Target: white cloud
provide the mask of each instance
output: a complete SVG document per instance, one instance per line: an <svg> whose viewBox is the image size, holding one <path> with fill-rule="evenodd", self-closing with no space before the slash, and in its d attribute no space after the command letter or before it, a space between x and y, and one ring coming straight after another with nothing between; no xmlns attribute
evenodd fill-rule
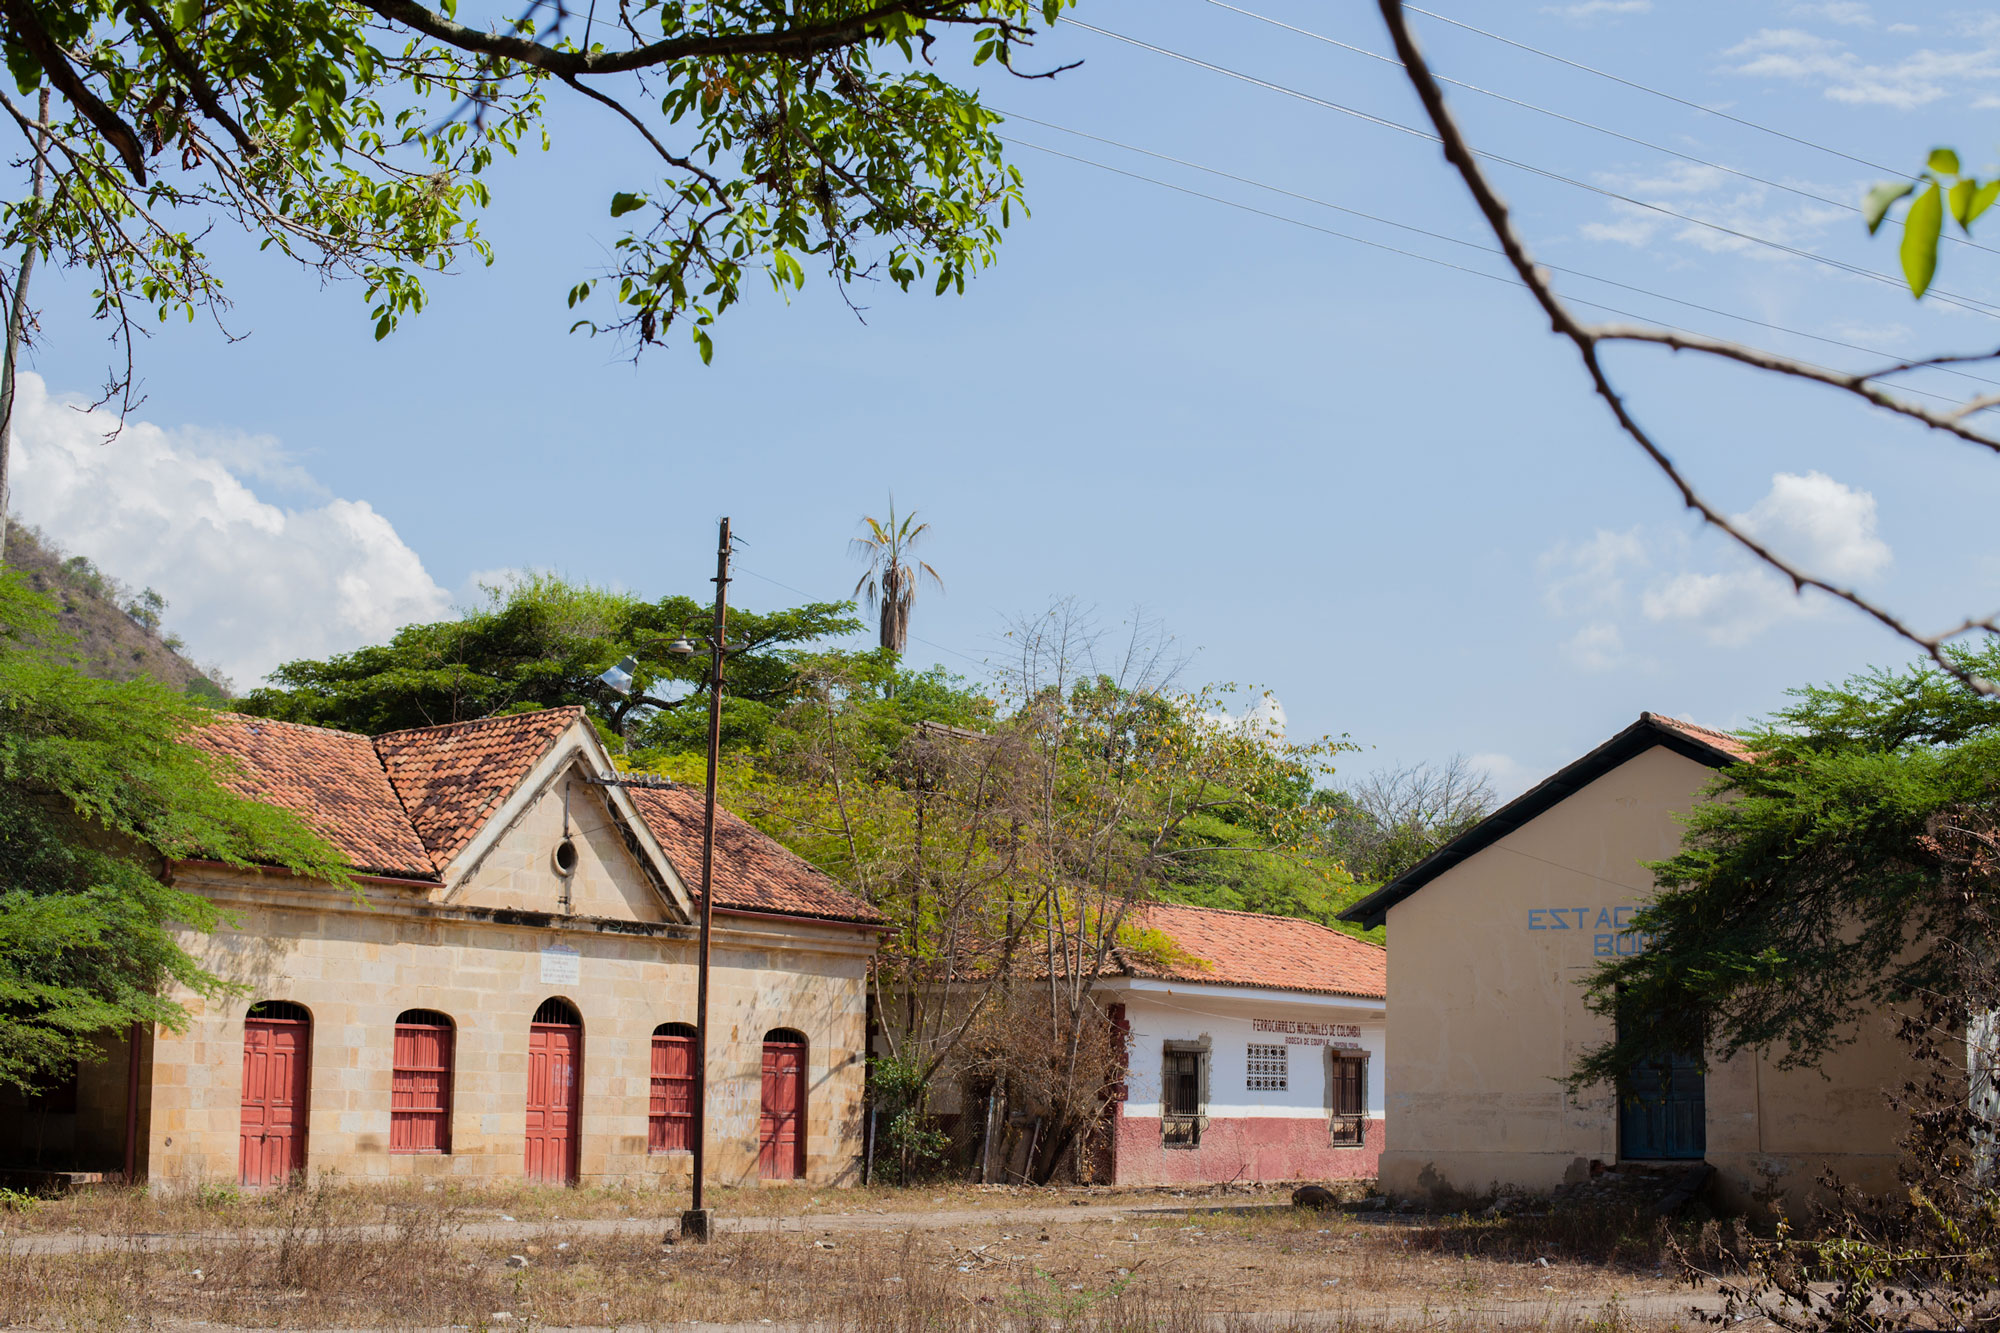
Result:
<svg viewBox="0 0 2000 1333"><path fill-rule="evenodd" d="M1883 572L1894 559L1890 547L1877 535L1877 502L1870 492L1848 487L1818 471L1802 474L1774 474L1770 491L1736 521L1750 534L1792 557L1800 566L1834 580L1866 579Z"/></svg>
<svg viewBox="0 0 2000 1333"><path fill-rule="evenodd" d="M1710 641L1724 646L1740 646L1783 619L1813 614L1814 604L1801 600L1786 581L1765 568L1750 568L1721 573L1681 573L1647 590L1641 603L1646 617L1655 621L1695 622Z"/></svg>
<svg viewBox="0 0 2000 1333"><path fill-rule="evenodd" d="M1624 603L1626 569L1645 568L1650 559L1641 530L1636 527L1626 532L1597 531L1588 542L1559 544L1542 555L1538 565L1547 580L1542 597L1550 612L1562 616L1584 615L1615 609Z"/></svg>
<svg viewBox="0 0 2000 1333"><path fill-rule="evenodd" d="M1683 538L1650 535L1637 528L1621 533L1600 531L1587 542L1558 544L1542 556L1543 601L1553 615L1584 621L1561 647L1562 655L1579 669L1593 673L1630 667L1640 660L1627 649L1625 620L1636 609L1645 620L1693 627L1716 645L1740 646L1780 622L1822 615L1830 603L1797 595L1787 579L1731 547L1726 569L1686 568L1693 547ZM1768 492L1732 522L1798 566L1835 582L1866 580L1887 571L1894 553L1877 532L1877 501L1869 492L1845 485L1820 472L1775 474ZM1635 600L1628 593L1628 581L1641 571L1655 571Z"/></svg>
<svg viewBox="0 0 2000 1333"><path fill-rule="evenodd" d="M1588 672L1609 671L1625 663L1625 647L1622 633L1615 623L1608 621L1596 621L1584 625L1563 647L1564 654L1581 669Z"/></svg>
<svg viewBox="0 0 2000 1333"><path fill-rule="evenodd" d="M1875 20L1868 5L1852 0L1821 0L1817 3L1796 3L1790 6L1789 13L1794 17L1820 18L1840 25L1868 27L1874 26Z"/></svg>
<svg viewBox="0 0 2000 1333"><path fill-rule="evenodd" d="M1585 239L1645 248L1662 235L1711 253L1742 253L1769 260L1785 260L1789 256L1747 238L1752 235L1792 246L1816 240L1830 225L1851 220L1851 210L1814 202L1690 162L1670 160L1650 171L1598 172L1597 183L1637 202L1609 201L1610 218L1583 223L1579 232ZM1835 199L1854 190L1792 179L1783 183Z"/></svg>
<svg viewBox="0 0 2000 1333"><path fill-rule="evenodd" d="M1574 21L1587 21L1599 18L1650 13L1653 7L1652 0L1581 0L1568 5L1544 7L1540 12Z"/></svg>
<svg viewBox="0 0 2000 1333"><path fill-rule="evenodd" d="M244 689L285 659L338 652L385 638L404 623L444 615L451 601L388 520L363 501L332 498L271 439L130 422L107 444L115 419L103 412L79 410L82 400L50 395L39 375L24 374L19 381L14 434L14 503L17 515L129 585L156 587L171 603L167 619L200 661L214 660ZM244 477L319 498L317 505L284 509L258 496Z"/></svg>
<svg viewBox="0 0 2000 1333"><path fill-rule="evenodd" d="M2000 50L1989 44L1953 50L1920 49L1890 63L1866 63L1842 41L1794 28L1763 29L1724 53L1726 73L1820 86L1823 96L1843 103L1886 106L1906 111L1950 96L1959 85L1985 83L2000 78Z"/></svg>
<svg viewBox="0 0 2000 1333"><path fill-rule="evenodd" d="M1490 752L1471 755L1466 762L1473 768L1483 773L1500 801L1505 802L1525 791L1540 775L1505 753Z"/></svg>

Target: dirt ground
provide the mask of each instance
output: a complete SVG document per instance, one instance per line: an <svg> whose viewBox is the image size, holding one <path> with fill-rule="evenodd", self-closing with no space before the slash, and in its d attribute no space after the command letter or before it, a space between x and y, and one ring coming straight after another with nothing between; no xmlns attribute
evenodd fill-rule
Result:
<svg viewBox="0 0 2000 1333"><path fill-rule="evenodd" d="M1662 1226L1638 1214L1495 1219L1293 1209L1286 1190L1181 1191L985 1189L719 1191L710 1201L725 1225L711 1244L661 1242L682 1201L670 1194L549 1190L385 1192L323 1183L276 1195L170 1199L120 1191L0 1210L0 1327L41 1329L334 1328L431 1329L630 1328L701 1324L915 1330L1325 1328L1534 1326L1594 1333L1684 1323L1691 1294L1671 1273Z"/></svg>

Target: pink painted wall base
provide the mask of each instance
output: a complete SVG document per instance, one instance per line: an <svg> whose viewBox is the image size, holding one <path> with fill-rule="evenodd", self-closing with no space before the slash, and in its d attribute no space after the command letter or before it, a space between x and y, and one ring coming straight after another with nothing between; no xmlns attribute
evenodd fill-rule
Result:
<svg viewBox="0 0 2000 1333"><path fill-rule="evenodd" d="M1197 1148L1166 1148L1162 1143L1159 1117L1120 1116L1115 1123L1113 1182L1122 1185L1151 1185L1265 1181L1374 1179L1384 1144L1384 1121L1368 1119L1362 1146L1336 1147L1329 1143L1328 1123L1318 1118L1252 1117L1211 1120Z"/></svg>

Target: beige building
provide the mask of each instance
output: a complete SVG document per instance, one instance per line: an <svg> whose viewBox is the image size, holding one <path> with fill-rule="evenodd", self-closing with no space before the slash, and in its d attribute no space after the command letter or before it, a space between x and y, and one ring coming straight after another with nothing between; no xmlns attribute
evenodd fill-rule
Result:
<svg viewBox="0 0 2000 1333"><path fill-rule="evenodd" d="M206 896L229 916L224 928L183 941L205 966L241 988L222 1000L180 995L190 1014L185 1030L141 1033L34 1110L0 1116L0 1162L31 1156L135 1173L158 1184L224 1181L271 1185L300 1170L366 1180L404 1177L646 1183L685 1177L690 1159L702 793L621 780L582 709L568 708L370 737L224 714L199 739L240 765L244 789L305 814L357 867L356 890L194 861L172 866L174 884ZM833 1184L859 1175L866 979L881 919L867 905L726 811L718 817L707 1134L709 1179L723 1184L796 1179Z"/></svg>
<svg viewBox="0 0 2000 1333"><path fill-rule="evenodd" d="M1668 858L1681 846L1680 815L1692 807L1717 769L1748 758L1739 740L1650 712L1352 908L1346 917L1370 926L1387 923L1389 944L1383 1191L1446 1201L1512 1187L1540 1192L1624 1161L1711 1163L1725 1201L1741 1206L1803 1199L1825 1165L1864 1189L1891 1185L1900 1126L1882 1098L1906 1070L1887 1017L1869 1021L1818 1070L1786 1071L1748 1053L1707 1067L1692 1054L1648 1075L1624 1097L1602 1087L1575 1097L1559 1081L1580 1052L1609 1036L1609 1020L1586 1009L1582 983L1599 961L1646 947L1626 923L1654 889L1644 863Z"/></svg>

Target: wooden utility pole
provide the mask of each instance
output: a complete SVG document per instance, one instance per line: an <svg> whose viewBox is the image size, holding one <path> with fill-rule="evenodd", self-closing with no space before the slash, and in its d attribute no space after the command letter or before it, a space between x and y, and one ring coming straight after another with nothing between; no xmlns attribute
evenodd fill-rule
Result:
<svg viewBox="0 0 2000 1333"><path fill-rule="evenodd" d="M15 386L18 355L27 316L27 292L37 253L37 243L31 238L25 247L15 283L11 306L5 330L4 366L0 366L0 563L4 563L10 495L11 428L15 403ZM50 92L45 83L40 94L33 172L32 198L38 204L44 196L50 119Z"/></svg>
<svg viewBox="0 0 2000 1333"><path fill-rule="evenodd" d="M697 978L695 1096L691 1207L683 1214L681 1235L694 1239L709 1240L711 1219L704 1196L706 1152L711 928L714 898L713 885L714 835L724 668L727 654L726 614L731 548L730 521L726 516L720 521L712 630L709 640L711 657L707 769L703 837Z"/></svg>

